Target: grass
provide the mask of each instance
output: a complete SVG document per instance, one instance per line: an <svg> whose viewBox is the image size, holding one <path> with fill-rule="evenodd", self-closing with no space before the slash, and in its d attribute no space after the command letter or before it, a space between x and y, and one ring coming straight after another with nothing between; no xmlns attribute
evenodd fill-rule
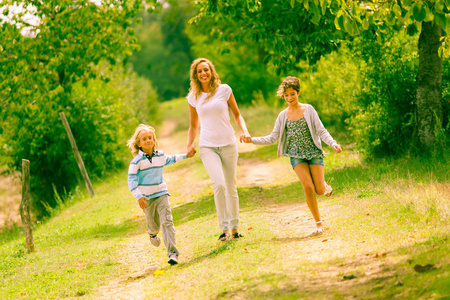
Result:
<svg viewBox="0 0 450 300"><path fill-rule="evenodd" d="M272 299L392 299L448 299L450 295L449 219L450 209L450 172L445 162L433 162L416 159L382 160L366 163L360 161L357 152L346 146L344 153L327 155L325 170L327 179L334 189L332 198L319 197L320 209L327 228L322 236L311 236L314 222L304 202L303 192L286 159L276 157L276 146L266 146L240 155L241 160L265 162L268 168L275 165L283 171L276 174L272 182L239 187L242 240L223 243L217 241L219 232L211 186L198 157L166 167L165 174L171 193L171 200L181 264L169 267L164 248L151 247L145 232L145 221L126 185L126 170L94 185L96 196L92 198L77 194L75 200L54 213L54 217L42 224L37 224L34 231L36 252L27 255L22 232L16 227L0 236L0 299L38 299L76 297L82 299L96 299L100 297L99 288L119 278L125 278L125 283L118 283L118 288L134 290L136 286L128 276L138 268L140 293L147 299L218 299L223 298ZM172 103L171 110L180 112L174 119L185 122L181 114L184 102ZM143 252L133 254L128 248L133 240ZM255 117L248 123L249 129L263 121ZM123 260L123 255L129 255L136 260ZM241 109L244 116L250 116L245 109ZM245 172L243 165L237 172ZM260 135L269 132L262 129Z"/></svg>

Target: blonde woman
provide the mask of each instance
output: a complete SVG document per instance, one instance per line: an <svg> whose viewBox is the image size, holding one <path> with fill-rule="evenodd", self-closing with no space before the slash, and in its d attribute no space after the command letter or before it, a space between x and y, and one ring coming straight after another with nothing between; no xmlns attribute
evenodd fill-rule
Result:
<svg viewBox="0 0 450 300"><path fill-rule="evenodd" d="M212 181L216 209L219 225L222 232L218 240L225 241L230 239L230 229L232 238L239 238L243 236L238 231L239 223L239 200L236 185L236 170L238 155L235 132L230 122L229 110L231 111L236 123L242 131L243 136L250 137L244 120L240 113L234 96L231 87L226 84L222 84L212 62L205 58L197 58L192 64L190 70L190 89L187 98L189 104L190 118L190 125L188 133L187 152L195 151L194 141L200 128L199 143L199 155Z"/></svg>

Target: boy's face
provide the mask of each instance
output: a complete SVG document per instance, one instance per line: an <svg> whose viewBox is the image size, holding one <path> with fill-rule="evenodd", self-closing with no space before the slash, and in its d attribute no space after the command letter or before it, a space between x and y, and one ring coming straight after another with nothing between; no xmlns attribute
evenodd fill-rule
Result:
<svg viewBox="0 0 450 300"><path fill-rule="evenodd" d="M209 65L205 62L201 62L203 63L198 64L197 69L197 76L200 82L203 83L209 83L211 79L212 75L211 76L211 71Z"/></svg>
<svg viewBox="0 0 450 300"><path fill-rule="evenodd" d="M294 104L298 102L298 100L299 92L298 92L291 87L289 88L287 88L284 92L284 98L286 102L290 105L290 104Z"/></svg>
<svg viewBox="0 0 450 300"><path fill-rule="evenodd" d="M155 144L154 134L148 131L141 131L138 136L139 140L139 141L137 144L144 152L151 155L153 151Z"/></svg>

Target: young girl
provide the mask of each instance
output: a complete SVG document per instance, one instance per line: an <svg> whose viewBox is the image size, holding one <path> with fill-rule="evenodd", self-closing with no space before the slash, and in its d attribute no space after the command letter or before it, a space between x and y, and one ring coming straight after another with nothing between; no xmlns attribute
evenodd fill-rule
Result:
<svg viewBox="0 0 450 300"><path fill-rule="evenodd" d="M295 77L287 76L278 89L277 95L285 100L289 107L282 111L277 118L274 129L270 135L262 137L256 137L252 138L241 135L240 140L247 143L262 144L273 144L279 140L277 155L290 157L290 161L293 168L300 180L305 194L306 201L316 222L316 228L313 233L318 234L322 233L324 229L318 208L318 203L315 194L330 196L333 188L324 181L323 159L325 155L321 145L321 139L338 153L342 151L341 146L335 141L324 127L316 111L311 105L299 103L298 99L300 92L300 81Z"/></svg>
<svg viewBox="0 0 450 300"><path fill-rule="evenodd" d="M140 124L136 129L133 135L127 143L134 157L130 164L128 174L128 185L130 190L137 200L139 205L145 212L147 223L147 231L150 237L151 244L157 247L160 245L160 240L157 235L161 225L163 238L166 246L169 259L168 263L173 265L178 263L178 257L179 253L176 247L175 236L175 229L173 223L173 219L168 196L167 186L163 179L163 166L175 163L184 159L191 157L195 154L195 149L186 154L170 155L165 155L162 150L158 150L158 145L154 128L148 125Z"/></svg>

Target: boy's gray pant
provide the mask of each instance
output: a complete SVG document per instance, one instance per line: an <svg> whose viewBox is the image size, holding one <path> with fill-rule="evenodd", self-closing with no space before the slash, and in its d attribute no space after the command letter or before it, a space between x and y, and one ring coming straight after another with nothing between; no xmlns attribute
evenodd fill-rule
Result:
<svg viewBox="0 0 450 300"><path fill-rule="evenodd" d="M175 231L172 214L169 202L169 195L164 195L157 198L153 198L145 202L149 205L144 211L146 217L148 230L147 231L149 235L155 235L159 232L160 226L162 229L162 235L165 245L167 249L167 254L170 258L171 253L172 254L180 255L176 247L175 235Z"/></svg>

